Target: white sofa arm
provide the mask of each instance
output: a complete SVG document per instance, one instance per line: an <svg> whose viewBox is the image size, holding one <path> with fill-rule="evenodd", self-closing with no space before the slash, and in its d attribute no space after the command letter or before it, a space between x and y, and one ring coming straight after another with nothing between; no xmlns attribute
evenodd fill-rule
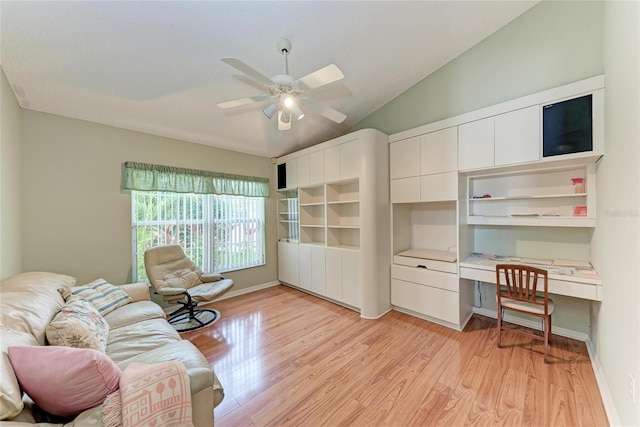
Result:
<svg viewBox="0 0 640 427"><path fill-rule="evenodd" d="M132 298L133 302L148 300L150 300L149 284L145 282L139 282L137 283L118 285L124 291Z"/></svg>

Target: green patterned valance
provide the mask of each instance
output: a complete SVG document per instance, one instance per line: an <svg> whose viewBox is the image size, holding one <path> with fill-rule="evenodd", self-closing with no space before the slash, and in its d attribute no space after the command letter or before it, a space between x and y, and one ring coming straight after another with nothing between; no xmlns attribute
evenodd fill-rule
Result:
<svg viewBox="0 0 640 427"><path fill-rule="evenodd" d="M243 176L167 166L126 161L125 165L125 189L143 191L163 191L181 193L212 194L238 195L250 197L269 197L269 178Z"/></svg>

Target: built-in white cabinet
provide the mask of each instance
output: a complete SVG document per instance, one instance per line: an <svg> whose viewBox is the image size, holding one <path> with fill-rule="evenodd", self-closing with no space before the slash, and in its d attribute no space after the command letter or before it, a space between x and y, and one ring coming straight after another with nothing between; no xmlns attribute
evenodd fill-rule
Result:
<svg viewBox="0 0 640 427"><path fill-rule="evenodd" d="M540 158L540 146L541 142L540 133L540 118L541 110L539 105L533 106L498 115L495 118L495 166L499 166L532 162L537 162Z"/></svg>
<svg viewBox="0 0 640 427"><path fill-rule="evenodd" d="M457 185L457 153L458 149L457 140L457 127L449 128L429 133L390 144L390 172L391 178L390 197L392 203L410 203L443 200L456 200L458 196Z"/></svg>
<svg viewBox="0 0 640 427"><path fill-rule="evenodd" d="M297 167L297 186L300 187L308 186L310 182L310 160L309 156L302 156L295 160Z"/></svg>
<svg viewBox="0 0 640 427"><path fill-rule="evenodd" d="M390 144L390 178L393 180L411 177L415 177L420 175L421 163L421 152L420 137L418 136Z"/></svg>
<svg viewBox="0 0 640 427"><path fill-rule="evenodd" d="M299 284L299 245L296 243L284 242L278 242L278 272L280 280L293 285L298 286Z"/></svg>
<svg viewBox="0 0 640 427"><path fill-rule="evenodd" d="M464 171L499 166L532 162L538 161L540 157L540 105L529 107L467 123L458 126L458 169Z"/></svg>
<svg viewBox="0 0 640 427"><path fill-rule="evenodd" d="M304 289L310 291L320 294L326 294L326 279L325 248L320 246L301 244L299 246L299 286Z"/></svg>
<svg viewBox="0 0 640 427"><path fill-rule="evenodd" d="M427 175L451 172L456 172L458 169L458 161L457 157L458 145L457 126L433 132L420 136L420 175Z"/></svg>
<svg viewBox="0 0 640 427"><path fill-rule="evenodd" d="M324 182L331 182L358 178L360 171L361 153L360 148L360 141L356 139L339 145L330 147L324 150Z"/></svg>
<svg viewBox="0 0 640 427"><path fill-rule="evenodd" d="M324 152L325 151L322 150L309 154L309 185L313 185L320 184L325 182L324 175Z"/></svg>
<svg viewBox="0 0 640 427"><path fill-rule="evenodd" d="M390 309L389 244L389 235L379 231L387 228L389 223L389 162L388 137L378 131L364 130L283 157L278 161L287 164L292 160L297 160L298 182L307 183L297 189L299 208L299 251L295 260L286 247L279 246L279 278L283 282L355 309L359 309L363 317L375 318ZM291 283L294 273L284 265L290 262L297 262L299 282ZM420 159L418 155L417 162L419 173Z"/></svg>
<svg viewBox="0 0 640 427"><path fill-rule="evenodd" d="M462 124L458 128L458 169L462 171L467 170L480 169L490 167L494 165L494 151L495 147L494 143L495 135L495 120L493 116L486 118Z"/></svg>
<svg viewBox="0 0 640 427"><path fill-rule="evenodd" d="M392 204L392 234L393 262L391 268L391 300L395 309L407 312L453 328L461 330L471 316L472 290L460 284L458 273L458 254L457 250L458 232L458 202L454 200L429 203L399 204Z"/></svg>

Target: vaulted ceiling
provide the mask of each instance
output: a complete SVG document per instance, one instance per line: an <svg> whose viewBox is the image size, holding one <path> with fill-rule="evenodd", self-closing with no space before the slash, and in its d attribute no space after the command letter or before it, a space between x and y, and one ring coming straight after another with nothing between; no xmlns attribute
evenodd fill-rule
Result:
<svg viewBox="0 0 640 427"><path fill-rule="evenodd" d="M534 5L537 1L363 1L155 2L5 2L0 2L1 30L1 64L21 106L25 108L270 157L282 155L337 136ZM275 45L284 37L292 42L288 69L297 79L330 64L337 64L346 78L308 92L311 98L348 115L340 126L312 113L293 123L290 131L277 131L277 117L269 120L262 113L265 104L257 103L223 111L215 104L232 99L260 95L266 89L219 59L234 56L268 77L282 73L282 57Z"/></svg>

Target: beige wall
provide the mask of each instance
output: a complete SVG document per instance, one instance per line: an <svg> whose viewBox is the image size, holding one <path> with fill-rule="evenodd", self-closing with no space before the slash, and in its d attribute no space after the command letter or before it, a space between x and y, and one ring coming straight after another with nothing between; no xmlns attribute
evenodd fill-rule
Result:
<svg viewBox="0 0 640 427"><path fill-rule="evenodd" d="M1 119L0 126L0 243L0 279L20 272L22 268L21 215L21 114L21 110L3 71L0 71L0 115Z"/></svg>
<svg viewBox="0 0 640 427"><path fill-rule="evenodd" d="M640 2L606 2L604 18L604 62L606 77L605 122L605 155L599 162L597 172L598 203L597 208L597 222L593 240L593 259L604 281L604 298L602 303L593 305L592 333L593 345L603 370L622 425L640 425L640 197ZM636 383L636 403L632 402L629 392L629 373L634 376Z"/></svg>
<svg viewBox="0 0 640 427"><path fill-rule="evenodd" d="M25 110L22 114L23 168L23 267L25 271L38 270L52 271L73 275L82 283L101 277L116 284L129 282L131 278L132 255L130 195L121 189L122 165L127 160L270 178L272 196L266 203L267 265L225 274L236 282L236 290L277 280L277 265L274 168L269 158L246 154L48 114Z"/></svg>

